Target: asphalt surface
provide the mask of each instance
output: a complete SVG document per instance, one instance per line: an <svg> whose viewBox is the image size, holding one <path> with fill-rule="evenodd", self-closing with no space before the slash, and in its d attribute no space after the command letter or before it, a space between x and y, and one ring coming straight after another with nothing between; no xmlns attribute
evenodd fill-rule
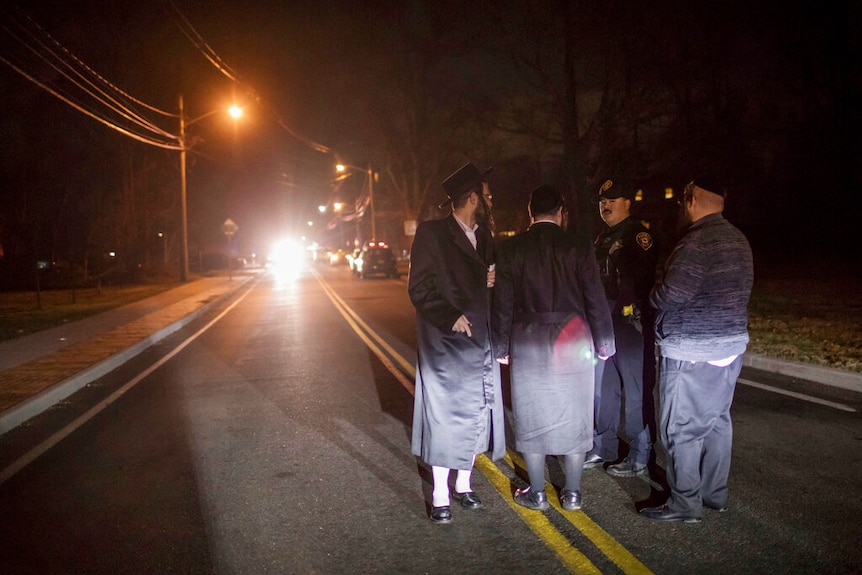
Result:
<svg viewBox="0 0 862 575"><path fill-rule="evenodd" d="M0 343L0 435L5 433L56 404L145 350L163 338L178 330L258 276L258 270L229 277L204 277L149 298L74 322Z"/></svg>
<svg viewBox="0 0 862 575"><path fill-rule="evenodd" d="M211 277L201 278L153 297L55 328L0 343L0 434L5 433L49 408L130 359L199 316L220 301L230 296L248 282L255 281L261 270L229 277ZM745 354L745 365L756 369L862 393L862 374L750 354Z"/></svg>

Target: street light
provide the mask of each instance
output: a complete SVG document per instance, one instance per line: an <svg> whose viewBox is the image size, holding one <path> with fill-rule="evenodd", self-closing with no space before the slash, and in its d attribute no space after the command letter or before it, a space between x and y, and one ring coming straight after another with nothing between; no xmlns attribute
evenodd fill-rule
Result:
<svg viewBox="0 0 862 575"><path fill-rule="evenodd" d="M377 239L376 232L376 227L374 203L373 186L374 175L370 161L366 168L340 163L336 165L336 169L340 174L350 169L360 170L366 172L368 180L369 198L369 205L371 213L371 235L372 239Z"/></svg>
<svg viewBox="0 0 862 575"><path fill-rule="evenodd" d="M223 110L220 109L213 110L194 119L187 121L185 118L182 93L179 97L179 112L180 132L179 139L180 149L181 193L181 238L182 242L181 253L181 260L180 281L185 282L189 280L188 233L187 206L187 190L186 157L187 150L185 133L186 127L200 121ZM242 116L242 108L234 105L227 111L235 120Z"/></svg>
<svg viewBox="0 0 862 575"><path fill-rule="evenodd" d="M338 219L339 236L339 240L340 244L338 248L343 249L345 245L343 227L343 222L341 218L340 213L344 207L344 203L337 201L333 203L333 211L336 215Z"/></svg>

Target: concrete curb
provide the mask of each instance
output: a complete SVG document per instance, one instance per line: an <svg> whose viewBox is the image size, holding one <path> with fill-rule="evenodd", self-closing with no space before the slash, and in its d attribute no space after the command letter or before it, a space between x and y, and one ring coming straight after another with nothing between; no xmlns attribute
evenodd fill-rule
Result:
<svg viewBox="0 0 862 575"><path fill-rule="evenodd" d="M858 393L862 393L862 374L853 372L768 357L754 354L746 353L743 357L743 364L752 368L824 384L852 391Z"/></svg>
<svg viewBox="0 0 862 575"><path fill-rule="evenodd" d="M235 288L206 303L200 307L133 345L97 363L69 378L60 382L36 395L29 398L0 414L0 436L48 409L94 381L120 366L164 338L179 330L231 295L255 278L240 282Z"/></svg>

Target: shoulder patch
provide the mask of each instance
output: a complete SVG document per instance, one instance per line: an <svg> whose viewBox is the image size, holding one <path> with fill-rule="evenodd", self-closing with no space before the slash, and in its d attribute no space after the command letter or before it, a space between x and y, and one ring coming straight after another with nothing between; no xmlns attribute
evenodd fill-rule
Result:
<svg viewBox="0 0 862 575"><path fill-rule="evenodd" d="M636 241L639 246L645 251L649 250L653 245L653 239L651 235L647 232L641 232L636 235Z"/></svg>

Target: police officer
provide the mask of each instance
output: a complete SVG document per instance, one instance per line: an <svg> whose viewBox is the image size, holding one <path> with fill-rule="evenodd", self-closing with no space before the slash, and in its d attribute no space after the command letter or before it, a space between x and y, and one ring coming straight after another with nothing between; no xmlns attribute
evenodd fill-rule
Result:
<svg viewBox="0 0 862 575"><path fill-rule="evenodd" d="M595 249L607 300L612 315L616 342L616 355L606 361L598 362L596 368L595 419L593 449L586 455L585 468L592 468L618 459L618 430L622 404L625 422L625 439L629 446L628 454L622 461L607 468L609 474L619 477L631 477L646 472L655 433L655 416L653 394L655 375L654 338L652 328L654 314L647 301L654 282L658 251L652 233L631 215L634 188L626 182L615 179L605 181L599 189L599 213L606 225L595 241Z"/></svg>

